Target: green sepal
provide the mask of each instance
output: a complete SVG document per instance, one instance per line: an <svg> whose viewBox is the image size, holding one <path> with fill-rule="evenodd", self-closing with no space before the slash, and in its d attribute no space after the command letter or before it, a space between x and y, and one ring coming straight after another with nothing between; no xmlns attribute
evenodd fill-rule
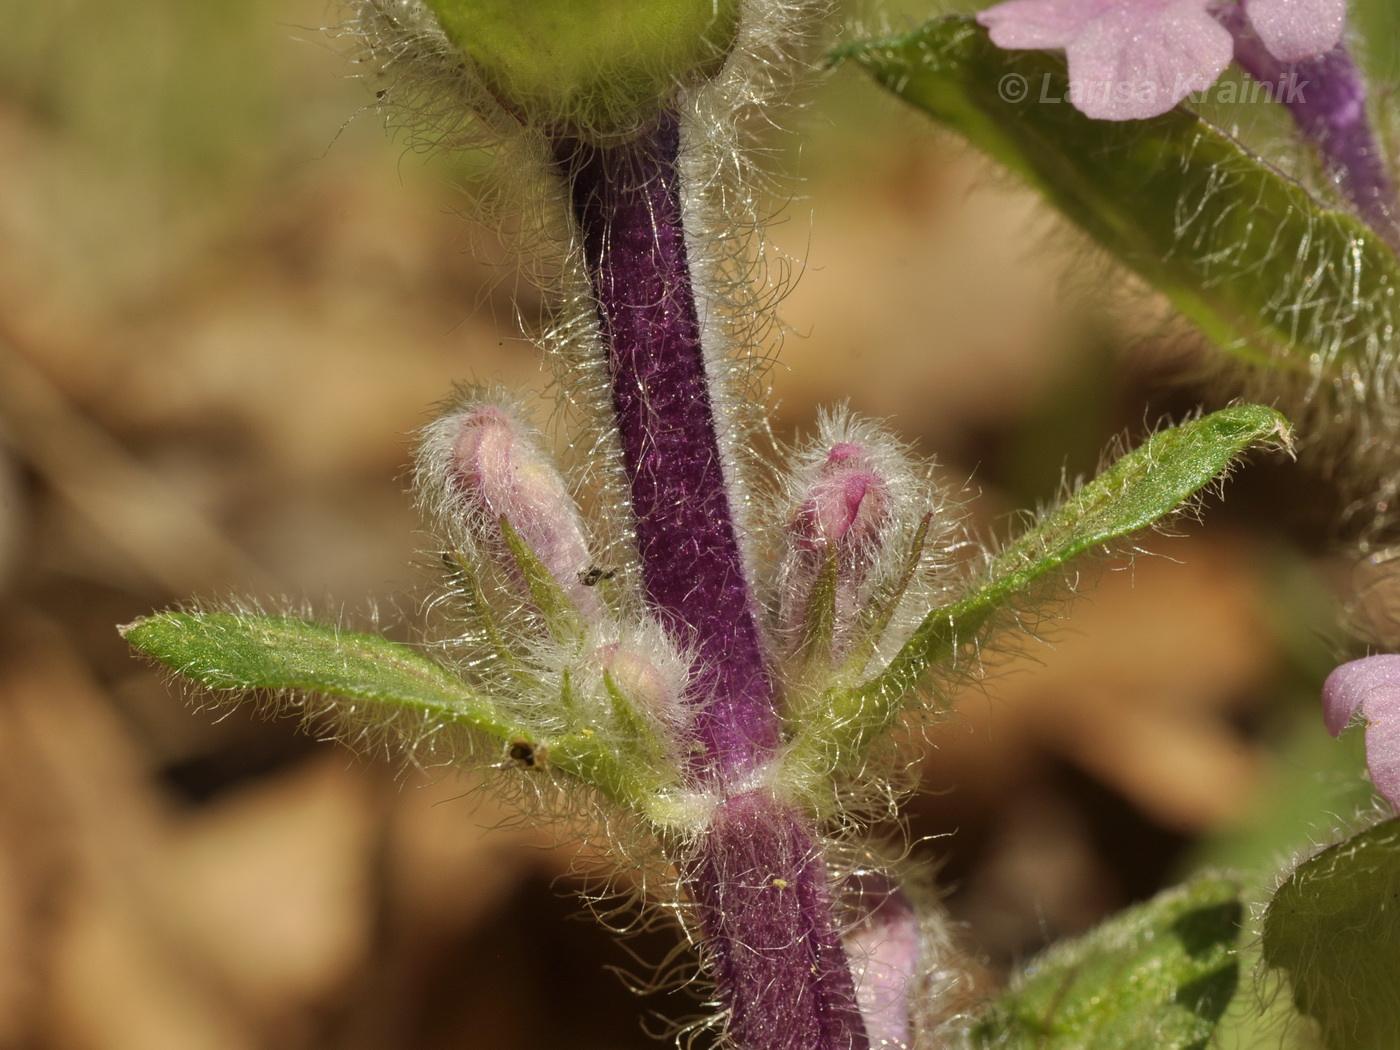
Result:
<svg viewBox="0 0 1400 1050"><path fill-rule="evenodd" d="M829 549L810 591L801 630L798 658L803 670L801 677L807 678L813 675L823 678L829 673L835 635L838 567L834 550Z"/></svg>
<svg viewBox="0 0 1400 1050"><path fill-rule="evenodd" d="M605 671L603 675L604 688L608 696L614 726L621 740L636 751L643 760L651 763L660 764L664 762L664 747L649 723L641 716L632 702L617 685L611 673Z"/></svg>
<svg viewBox="0 0 1400 1050"><path fill-rule="evenodd" d="M122 636L138 651L208 689L293 695L312 694L338 701L350 722L379 725L403 715L476 731L497 740L507 761L534 769L552 767L581 778L614 799L644 808L658 787L620 765L589 734L544 735L511 716L505 705L480 693L448 669L413 648L373 634L358 633L294 617L225 612L163 612L121 627Z"/></svg>
<svg viewBox="0 0 1400 1050"><path fill-rule="evenodd" d="M496 658L506 667L518 671L520 666L496 620L480 582L480 577L474 564L457 549L443 553L443 563L452 584L485 634Z"/></svg>
<svg viewBox="0 0 1400 1050"><path fill-rule="evenodd" d="M1217 128L1181 106L1149 120L1114 121L1090 119L1069 104L1065 61L1059 54L998 48L971 18L941 18L904 37L847 45L835 58L855 61L892 92L961 134L1040 190L1054 205L1114 255L1167 295L1178 309L1220 347L1254 364L1320 379L1315 397L1384 398L1395 388L1385 357L1400 319L1400 262L1377 234L1360 221L1321 202Z"/></svg>
<svg viewBox="0 0 1400 1050"><path fill-rule="evenodd" d="M872 740L899 717L907 700L929 667L947 660L975 641L994 613L1054 575L1073 557L1101 548L1169 516L1226 473L1235 457L1254 447L1288 447L1291 437L1286 419L1268 407L1247 405L1229 408L1157 433L1084 485L1001 552L958 601L928 614L884 670L857 688L831 690L794 729L793 757L797 768L815 781L840 763L859 764Z"/></svg>
<svg viewBox="0 0 1400 1050"><path fill-rule="evenodd" d="M678 85L715 74L732 48L739 23L739 0L426 0L450 41L467 56L495 97L527 123L573 134L604 135L632 129L670 102Z"/></svg>
<svg viewBox="0 0 1400 1050"><path fill-rule="evenodd" d="M540 612L551 635L558 641L575 639L582 635L586 625L576 606L555 577L504 515L498 520L509 552L526 584L534 604Z"/></svg>
<svg viewBox="0 0 1400 1050"><path fill-rule="evenodd" d="M1317 1021L1327 1050L1393 1050L1400 1041L1400 820L1388 820L1324 850L1300 864L1278 889L1266 910L1263 932L1264 964L1287 972L1297 1009Z"/></svg>
<svg viewBox="0 0 1400 1050"><path fill-rule="evenodd" d="M1024 974L1003 993L971 1028L971 1046L981 1050L1204 1050L1239 983L1236 944L1243 914L1238 885L1228 879L1207 875L1120 914L1076 941L1055 947L1033 961Z"/></svg>
<svg viewBox="0 0 1400 1050"><path fill-rule="evenodd" d="M873 656L901 601L919 569L933 516L929 511L922 518L917 528L894 586L881 598L873 616L837 672L838 680L858 674Z"/></svg>

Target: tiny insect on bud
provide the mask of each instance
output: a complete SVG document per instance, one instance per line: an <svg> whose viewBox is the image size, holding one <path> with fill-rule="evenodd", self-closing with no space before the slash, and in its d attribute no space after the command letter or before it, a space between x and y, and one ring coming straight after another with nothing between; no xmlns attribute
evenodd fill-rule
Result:
<svg viewBox="0 0 1400 1050"><path fill-rule="evenodd" d="M448 528L461 531L486 553L508 565L512 543L523 543L568 600L585 617L595 616L602 606L595 590L581 579L592 566L583 521L559 471L541 449L526 425L508 408L495 403L475 403L443 417L427 429L418 473ZM527 568L515 557L516 569L507 576L528 576ZM534 594L533 581L524 578L521 582Z"/></svg>
<svg viewBox="0 0 1400 1050"><path fill-rule="evenodd" d="M507 751L507 764L514 768L532 770L545 768L547 749L522 738L510 742Z"/></svg>

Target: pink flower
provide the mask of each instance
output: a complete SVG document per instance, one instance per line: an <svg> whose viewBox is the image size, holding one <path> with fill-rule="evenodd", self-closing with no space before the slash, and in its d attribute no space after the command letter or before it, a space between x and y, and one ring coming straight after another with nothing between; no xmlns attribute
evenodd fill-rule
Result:
<svg viewBox="0 0 1400 1050"><path fill-rule="evenodd" d="M1293 63L1316 57L1332 49L1339 42L1345 21L1346 0L1242 0L1242 5L1250 23L1271 54L1279 61Z"/></svg>
<svg viewBox="0 0 1400 1050"><path fill-rule="evenodd" d="M1065 49L1069 66L1071 103L1091 118L1115 120L1138 119L1164 114L1189 94L1207 89L1223 72L1234 54L1234 38L1216 14L1236 5L1228 0L1008 0L983 11L977 17L997 46L1009 49ZM1255 33L1277 60L1292 63L1315 57L1332 49L1339 42L1344 23L1346 0L1241 0L1240 4Z"/></svg>
<svg viewBox="0 0 1400 1050"><path fill-rule="evenodd" d="M1365 739L1368 766L1375 788L1394 805L1400 809L1400 655L1389 654L1369 657L1342 664L1329 675L1323 687L1322 698L1325 724L1332 735L1337 736L1360 710L1366 724Z"/></svg>

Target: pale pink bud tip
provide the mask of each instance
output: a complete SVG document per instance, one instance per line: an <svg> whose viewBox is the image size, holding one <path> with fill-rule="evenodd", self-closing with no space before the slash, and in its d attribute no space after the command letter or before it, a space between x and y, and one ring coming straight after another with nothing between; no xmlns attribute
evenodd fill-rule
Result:
<svg viewBox="0 0 1400 1050"><path fill-rule="evenodd" d="M1368 767L1377 790L1396 807L1400 809L1400 655L1388 654L1364 658L1341 665L1330 674L1323 686L1322 699L1325 724L1332 735L1337 736L1359 711L1366 722L1365 738Z"/></svg>
<svg viewBox="0 0 1400 1050"><path fill-rule="evenodd" d="M786 520L786 550L779 579L779 625L792 644L810 657L822 652L832 659L843 655L862 616L871 581L883 579L890 567L886 556L891 536L899 530L901 514L909 509L909 496L918 485L902 452L872 426L843 418L825 420L820 443L803 454L791 477L792 504Z"/></svg>
<svg viewBox="0 0 1400 1050"><path fill-rule="evenodd" d="M677 721L682 713L680 691L676 686L674 672L670 675L647 656L620 644L610 644L600 648L598 653L602 667L619 693L641 712L665 724Z"/></svg>
<svg viewBox="0 0 1400 1050"><path fill-rule="evenodd" d="M796 517L793 531L812 546L840 546L854 548L874 543L889 514L889 486L871 469L869 454L860 445L840 442L831 449Z"/></svg>
<svg viewBox="0 0 1400 1050"><path fill-rule="evenodd" d="M504 517L583 612L593 608L597 600L579 578L591 566L582 520L559 472L518 420L500 406L483 405L443 420L438 425L457 431L450 444L447 487L469 531L490 536L493 544L500 543L500 519Z"/></svg>

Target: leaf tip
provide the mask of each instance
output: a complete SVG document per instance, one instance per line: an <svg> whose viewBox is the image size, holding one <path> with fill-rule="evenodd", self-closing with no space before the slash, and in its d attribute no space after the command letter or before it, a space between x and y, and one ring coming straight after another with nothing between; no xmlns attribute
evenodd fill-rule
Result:
<svg viewBox="0 0 1400 1050"><path fill-rule="evenodd" d="M160 613L155 615L139 617L131 622L117 625L116 629L119 635L132 646L143 653L147 653L145 641L152 627L163 617Z"/></svg>

